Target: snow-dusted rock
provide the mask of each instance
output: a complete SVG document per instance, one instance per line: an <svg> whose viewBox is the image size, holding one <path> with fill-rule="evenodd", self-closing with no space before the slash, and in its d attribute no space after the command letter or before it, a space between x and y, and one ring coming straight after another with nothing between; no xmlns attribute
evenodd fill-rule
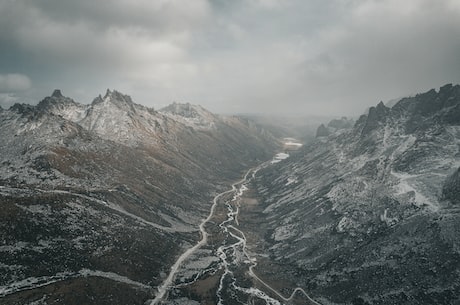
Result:
<svg viewBox="0 0 460 305"><path fill-rule="evenodd" d="M9 304L55 303L76 304L141 304L153 297L154 287L162 281L162 276L185 247L199 238L198 225L207 213L213 196L228 180L237 178L243 169L271 156L277 144L273 138L236 117L229 120L210 115L217 124L211 128L191 128L188 122L158 112L133 102L129 96L110 90L103 96L99 96L90 105L83 105L55 90L51 96L47 97L35 106L18 104L0 112L0 253L0 303Z"/></svg>
<svg viewBox="0 0 460 305"><path fill-rule="evenodd" d="M297 274L296 281L304 283L314 297L320 297L332 303L349 304L450 304L456 302L460 284L458 279L460 256L460 220L458 211L460 151L460 86L445 85L438 91L432 90L400 101L390 108L381 103L359 118L352 128L330 133L324 125L324 135L314 143L304 146L301 151L287 159L259 173L258 188L265 208L260 218L260 233L268 243L267 250L274 259L288 269L287 274ZM297 183L285 183L293 178Z"/></svg>

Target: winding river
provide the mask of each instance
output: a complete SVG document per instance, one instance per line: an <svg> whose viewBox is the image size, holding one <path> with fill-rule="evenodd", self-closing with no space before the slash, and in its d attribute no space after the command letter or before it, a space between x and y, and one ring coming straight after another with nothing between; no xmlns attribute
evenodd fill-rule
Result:
<svg viewBox="0 0 460 305"><path fill-rule="evenodd" d="M257 276L255 269L257 262L256 258L250 255L247 248L247 240L245 234L239 228L238 217L240 204L242 196L248 188L247 186L256 175L259 170L274 163L278 162L279 158L285 158L285 155L279 155L272 161L266 162L247 171L241 180L234 183L230 189L215 196L208 217L202 221L199 227L201 234L201 240L192 247L186 250L175 262L166 278L158 288L155 298L147 303L151 305L162 304L168 304L168 293L173 289L193 284L205 273L219 277L216 285L215 302L220 305L229 304L251 304L255 302L264 304L283 304L292 300L296 296L302 295L305 304L321 305L309 297L302 288L295 288L290 296L285 296L277 290ZM187 283L175 284L176 277L180 271L187 268L187 263L199 249L206 246L211 246L213 255L218 263L210 264L205 272L201 270L197 272ZM208 226L217 226L220 238L217 244L208 245L208 240L210 235ZM217 209L221 210L225 207L226 216L223 221L215 223ZM252 281L247 280L252 277Z"/></svg>

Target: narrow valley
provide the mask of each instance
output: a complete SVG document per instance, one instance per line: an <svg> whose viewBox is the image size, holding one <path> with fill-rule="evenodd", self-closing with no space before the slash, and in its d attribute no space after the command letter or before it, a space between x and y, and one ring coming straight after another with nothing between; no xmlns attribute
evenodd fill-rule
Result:
<svg viewBox="0 0 460 305"><path fill-rule="evenodd" d="M17 104L0 112L0 137L6 145L0 146L0 255L0 304L17 305L79 304L104 305L167 305L300 304L317 305L456 304L460 291L459 213L460 175L460 85L449 85L404 99L389 107L380 102L355 121L344 117L319 126L315 139L303 144L290 137L278 139L254 122L242 117L216 115L199 106L175 103L160 110L151 109L133 102L129 96L111 90L88 105L79 104L56 90L36 106Z"/></svg>
<svg viewBox="0 0 460 305"><path fill-rule="evenodd" d="M294 283L281 283L275 278L272 284L261 278L258 266L259 258L267 255L253 252L254 245L248 244L247 234L255 229L241 224L247 220L243 213L248 210L246 206L248 201L255 200L245 194L251 190L252 184L259 170L270 166L288 157L288 152L293 152L303 145L290 138L283 140L285 152L277 154L273 159L247 171L241 180L233 184L231 189L218 194L214 197L209 216L200 224L201 240L181 255L172 267L168 276L158 290L157 296L149 304L189 304L196 302L203 304L282 304L286 303L319 305L319 303L310 298L305 290L300 287L289 287Z"/></svg>

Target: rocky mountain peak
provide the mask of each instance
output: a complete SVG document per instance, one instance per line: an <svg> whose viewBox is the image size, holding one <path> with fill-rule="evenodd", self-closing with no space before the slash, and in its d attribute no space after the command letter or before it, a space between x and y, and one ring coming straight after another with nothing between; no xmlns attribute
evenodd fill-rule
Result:
<svg viewBox="0 0 460 305"><path fill-rule="evenodd" d="M316 133L316 137L326 137L340 130L343 130L352 128L354 124L354 120L352 119L348 119L348 118L344 116L344 117L333 119L326 125L322 124L317 128Z"/></svg>
<svg viewBox="0 0 460 305"><path fill-rule="evenodd" d="M63 98L64 96L62 94L60 89L55 89L52 94L51 97L59 98Z"/></svg>
<svg viewBox="0 0 460 305"><path fill-rule="evenodd" d="M447 84L441 87L438 92L434 88L424 93L418 94L416 96L402 99L391 109L392 115L395 117L406 117L407 119L405 126L407 132L410 133L414 132L418 130L430 128L432 120L436 118L436 121L456 125L460 124L460 85ZM420 122L426 122L423 124Z"/></svg>
<svg viewBox="0 0 460 305"><path fill-rule="evenodd" d="M330 133L327 127L323 124L322 124L317 128L316 135L317 139L319 137L327 137Z"/></svg>
<svg viewBox="0 0 460 305"><path fill-rule="evenodd" d="M65 117L72 114L76 108L84 107L77 103L72 99L68 97L65 97L59 89L55 89L51 96L46 97L41 101L37 104L36 110L43 113L50 113L56 115L64 116Z"/></svg>
<svg viewBox="0 0 460 305"><path fill-rule="evenodd" d="M131 97L120 92L115 90L111 91L110 89L107 89L106 93L103 99L106 101L116 100L117 101L122 101L126 103L133 104Z"/></svg>
<svg viewBox="0 0 460 305"><path fill-rule="evenodd" d="M188 103L179 103L175 102L170 105L163 108L159 111L168 116L173 117L174 119L179 121L191 127L202 129L212 128L218 119L218 117L199 105L195 105Z"/></svg>
<svg viewBox="0 0 460 305"><path fill-rule="evenodd" d="M439 94L442 95L447 93L447 94L451 92L454 88L453 84L450 83L445 85L441 87L440 86ZM458 85L454 86L457 87L458 87Z"/></svg>
<svg viewBox="0 0 460 305"><path fill-rule="evenodd" d="M92 104L94 105L102 103L110 103L118 106L129 105L134 105L134 103L129 95L126 95L118 91L108 89L103 97L100 95L93 100Z"/></svg>
<svg viewBox="0 0 460 305"><path fill-rule="evenodd" d="M126 95L118 91L114 90L107 89L106 93L103 98L100 95L94 99L90 107L94 110L94 108L101 108L114 107L127 113L136 113L136 107L144 107L134 103L129 95Z"/></svg>
<svg viewBox="0 0 460 305"><path fill-rule="evenodd" d="M394 112L404 113L405 112L411 115L420 115L423 117L429 117L435 114L440 110L458 106L460 103L460 85L446 84L440 88L438 92L434 89L428 91L409 98L405 98L399 101L393 108Z"/></svg>
<svg viewBox="0 0 460 305"><path fill-rule="evenodd" d="M329 128L331 128L335 130L352 128L354 124L354 120L353 119L349 119L346 117L342 117L339 119L334 119L329 122L327 126Z"/></svg>
<svg viewBox="0 0 460 305"><path fill-rule="evenodd" d="M368 118L373 120L377 120L382 121L388 115L389 111L390 108L386 107L382 101L380 101L380 103L375 107L371 107L369 110Z"/></svg>
<svg viewBox="0 0 460 305"><path fill-rule="evenodd" d="M196 118L201 116L202 117L212 115L212 114L201 106L199 105L194 105L187 102L188 103L179 103L175 102L161 109L162 112L166 112L181 116L187 118Z"/></svg>
<svg viewBox="0 0 460 305"><path fill-rule="evenodd" d="M44 98L39 104L44 102L45 101L51 102L52 101L57 102L55 101L67 100L71 100L70 98L66 97L62 94L61 90L57 89L55 89L51 95Z"/></svg>
<svg viewBox="0 0 460 305"><path fill-rule="evenodd" d="M362 135L367 135L369 134L383 124L384 124L390 112L390 108L386 107L382 101L375 107L370 107L367 117L361 119L358 121L364 121L364 125L362 131Z"/></svg>

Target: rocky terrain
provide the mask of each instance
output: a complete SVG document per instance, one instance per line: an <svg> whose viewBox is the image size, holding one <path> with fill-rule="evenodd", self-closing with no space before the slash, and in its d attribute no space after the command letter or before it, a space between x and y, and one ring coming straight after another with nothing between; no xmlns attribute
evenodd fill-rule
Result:
<svg viewBox="0 0 460 305"><path fill-rule="evenodd" d="M290 282L305 289L320 304L458 304L460 300L460 178L460 86L445 85L441 88L401 100L390 108L381 103L372 108L349 128L332 130L326 127L314 143L307 145L296 154L259 172L254 188L258 203L246 208L246 213L251 215L249 229L257 233L252 251L261 253L258 270L266 280Z"/></svg>
<svg viewBox="0 0 460 305"><path fill-rule="evenodd" d="M88 105L80 104L56 91L35 106L18 104L0 111L0 304L143 304L155 296L156 288L164 279L177 256L199 239L198 225L209 212L213 196L242 174L244 170L270 157L279 144L272 136L247 119L214 115L201 107L187 104L175 104L159 111L134 103L129 96L111 90Z"/></svg>
<svg viewBox="0 0 460 305"><path fill-rule="evenodd" d="M347 117L343 117L339 119L334 119L329 122L326 127L324 124L319 125L316 131L316 137L322 137L327 136L341 129L345 129L350 128L353 126L354 122L352 119L348 119Z"/></svg>
<svg viewBox="0 0 460 305"><path fill-rule="evenodd" d="M269 133L247 118L214 115L200 106L175 103L158 111L134 103L129 96L111 90L88 105L80 104L56 91L35 106L20 104L0 110L0 267L0 304L289 304L459 304L460 287L460 86L445 85L439 89L402 99L390 108L380 103L354 122L343 117L319 127L315 140L303 146L290 138L284 138L283 152L276 151L282 146ZM278 129L268 123L269 128L286 137L285 125Z"/></svg>

